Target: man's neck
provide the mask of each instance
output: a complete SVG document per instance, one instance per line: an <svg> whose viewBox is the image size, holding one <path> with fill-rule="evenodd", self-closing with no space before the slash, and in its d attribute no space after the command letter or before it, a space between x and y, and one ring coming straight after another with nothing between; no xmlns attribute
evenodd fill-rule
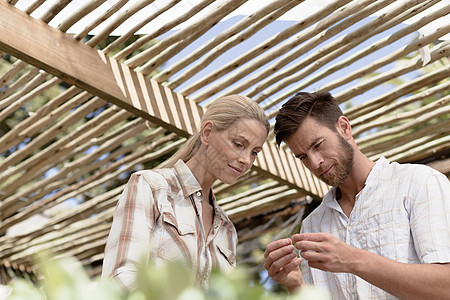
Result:
<svg viewBox="0 0 450 300"><path fill-rule="evenodd" d="M348 217L353 208L355 203L356 195L364 188L365 184L370 172L375 164L375 163L365 156L359 151L355 151L354 163L353 166L352 171L350 174L342 184L338 186L336 193L336 198L344 212Z"/></svg>

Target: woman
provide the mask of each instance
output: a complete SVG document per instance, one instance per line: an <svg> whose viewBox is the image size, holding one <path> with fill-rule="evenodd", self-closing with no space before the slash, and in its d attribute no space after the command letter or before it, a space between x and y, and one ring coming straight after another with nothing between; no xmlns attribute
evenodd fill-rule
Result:
<svg viewBox="0 0 450 300"><path fill-rule="evenodd" d="M208 108L201 120L201 127L166 164L169 168L139 171L132 175L117 205L111 230L106 244L102 275L115 277L126 289L132 289L135 281L135 263L143 258L157 262L183 260L195 271L197 283L201 286L206 286L212 269L228 270L235 266L237 237L235 228L225 213L217 204L211 188L216 179L228 184L235 182L237 178L249 170L267 137L269 129L269 124L262 109L248 97L232 95L217 99Z"/></svg>

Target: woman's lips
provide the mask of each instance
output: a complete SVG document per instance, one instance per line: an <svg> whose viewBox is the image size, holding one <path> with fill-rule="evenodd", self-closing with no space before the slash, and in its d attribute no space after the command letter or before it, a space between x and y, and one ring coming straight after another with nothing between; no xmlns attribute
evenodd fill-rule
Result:
<svg viewBox="0 0 450 300"><path fill-rule="evenodd" d="M243 174L243 171L241 169L233 167L234 166L229 165L230 169L231 168L235 174L239 175Z"/></svg>

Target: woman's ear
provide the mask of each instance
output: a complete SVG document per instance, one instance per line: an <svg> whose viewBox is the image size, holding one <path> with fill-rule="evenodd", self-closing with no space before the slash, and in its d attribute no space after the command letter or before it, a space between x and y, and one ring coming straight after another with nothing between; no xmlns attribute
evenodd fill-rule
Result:
<svg viewBox="0 0 450 300"><path fill-rule="evenodd" d="M345 116L341 116L338 118L337 125L338 130L344 138L348 140L348 139L352 138L352 129L350 123L350 122Z"/></svg>
<svg viewBox="0 0 450 300"><path fill-rule="evenodd" d="M210 143L211 135L212 132L214 127L214 123L211 121L206 121L201 130L201 138L202 144L208 145Z"/></svg>

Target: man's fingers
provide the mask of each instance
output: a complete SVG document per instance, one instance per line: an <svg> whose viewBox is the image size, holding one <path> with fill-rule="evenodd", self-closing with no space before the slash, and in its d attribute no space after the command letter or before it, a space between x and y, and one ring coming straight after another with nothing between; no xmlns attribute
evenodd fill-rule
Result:
<svg viewBox="0 0 450 300"><path fill-rule="evenodd" d="M295 249L293 245L288 245L274 250L270 252L267 252L267 254L265 258L267 264L269 268L274 262L279 260L284 257L293 253L294 254L295 254L294 249Z"/></svg>
<svg viewBox="0 0 450 300"><path fill-rule="evenodd" d="M275 250L292 244L292 243L291 239L287 238L283 239L282 239L269 243L266 249L264 254L264 258L267 258L269 254Z"/></svg>
<svg viewBox="0 0 450 300"><path fill-rule="evenodd" d="M327 233L320 232L318 233L306 233L296 234L292 236L292 240L294 244L295 243L301 241L309 241L320 242L328 239L329 238L329 234Z"/></svg>
<svg viewBox="0 0 450 300"><path fill-rule="evenodd" d="M290 272L296 270L298 270L300 264L302 260L300 257L296 257L295 259L291 260L291 262L283 267L284 270L289 273Z"/></svg>
<svg viewBox="0 0 450 300"><path fill-rule="evenodd" d="M300 254L301 257L308 261L308 263L315 262L322 262L325 258L324 254L313 251L301 251Z"/></svg>
<svg viewBox="0 0 450 300"><path fill-rule="evenodd" d="M266 251L267 254L265 258L265 262L264 266L267 270L272 269L278 269L282 267L286 264L292 259L296 257L297 255L294 251L295 249L293 245L290 244L283 247L279 248L278 248L272 251Z"/></svg>
<svg viewBox="0 0 450 300"><path fill-rule="evenodd" d="M292 261L297 259L298 258L295 252L292 252L288 254L283 256L278 259L273 261L272 264L265 264L264 266L268 272L269 275L272 276L279 272L284 268L288 266Z"/></svg>
<svg viewBox="0 0 450 300"><path fill-rule="evenodd" d="M298 249L302 251L307 251L309 250L319 252L323 252L324 248L322 248L326 245L321 245L323 244L319 242L305 241L298 241L300 242L296 242L294 246Z"/></svg>

